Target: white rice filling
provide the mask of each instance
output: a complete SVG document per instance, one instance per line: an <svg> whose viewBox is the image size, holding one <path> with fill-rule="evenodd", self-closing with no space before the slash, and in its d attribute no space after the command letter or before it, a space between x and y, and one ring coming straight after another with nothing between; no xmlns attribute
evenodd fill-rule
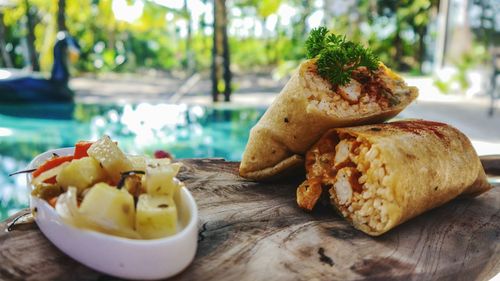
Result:
<svg viewBox="0 0 500 281"><path fill-rule="evenodd" d="M365 225L374 231L379 231L383 230L389 219L387 206L394 199L389 189L383 185L384 180L387 176L387 172L383 163L378 159L379 153L379 149L360 138L356 139L341 140L337 146L345 146L346 142L350 147L356 147L348 153L354 167L342 168L337 172L333 186L329 191L331 200L333 200L344 216L350 219L358 224ZM349 182L349 176L354 171L359 172L359 178L353 178ZM361 192L356 192L355 181L362 187ZM354 141L360 143L357 147L353 145Z"/></svg>

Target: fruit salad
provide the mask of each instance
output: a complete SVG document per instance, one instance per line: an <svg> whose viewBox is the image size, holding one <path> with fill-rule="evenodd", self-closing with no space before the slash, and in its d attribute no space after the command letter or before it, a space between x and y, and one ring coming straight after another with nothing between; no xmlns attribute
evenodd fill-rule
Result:
<svg viewBox="0 0 500 281"><path fill-rule="evenodd" d="M111 140L107 135L94 142L83 141L76 143L73 155L60 156L55 154L32 172L32 195L47 201L54 208L63 221L76 227L133 239L156 239L175 234L177 230L178 213L175 197L184 186L176 177L182 164L172 162L170 158L151 158L144 156L129 156L122 152L116 143Z"/></svg>

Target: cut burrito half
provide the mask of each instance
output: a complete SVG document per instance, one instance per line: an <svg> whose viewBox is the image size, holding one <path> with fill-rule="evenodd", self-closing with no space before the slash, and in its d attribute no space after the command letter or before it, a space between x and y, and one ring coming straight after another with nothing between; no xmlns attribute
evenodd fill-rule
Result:
<svg viewBox="0 0 500 281"><path fill-rule="evenodd" d="M398 225L426 211L443 204L461 195L475 196L493 187L487 181L485 173L478 156L467 137L455 128L442 123L419 120L408 120L374 125L329 130L308 152L306 158L307 180L297 188L297 201L300 207L311 211L322 195L326 196L338 211L358 229L370 235L376 236L384 233Z"/></svg>
<svg viewBox="0 0 500 281"><path fill-rule="evenodd" d="M349 126L382 122L395 116L413 101L418 95L417 89L406 85L402 78L380 63L375 71L371 71L364 67L360 67L353 71L349 82L343 86L335 85L318 74L316 59L311 59L302 63L299 68L258 122L251 130L248 142L242 158L240 169L240 175L246 178L256 180L263 180L279 176L284 172L295 167L303 167L303 157L305 153L328 129Z"/></svg>

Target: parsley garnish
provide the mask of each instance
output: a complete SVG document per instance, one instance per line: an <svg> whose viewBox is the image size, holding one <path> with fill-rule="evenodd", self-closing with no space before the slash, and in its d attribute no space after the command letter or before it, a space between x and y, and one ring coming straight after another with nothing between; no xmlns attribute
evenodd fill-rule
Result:
<svg viewBox="0 0 500 281"><path fill-rule="evenodd" d="M317 58L317 65L318 73L324 78L328 80L333 84L341 86L348 84L351 78L352 72L358 68L364 66L369 70L374 71L378 68L379 60L370 49L366 48L359 44L346 40L345 36L341 36L330 33L326 27L319 27L312 30L306 42L306 51L308 59Z"/></svg>

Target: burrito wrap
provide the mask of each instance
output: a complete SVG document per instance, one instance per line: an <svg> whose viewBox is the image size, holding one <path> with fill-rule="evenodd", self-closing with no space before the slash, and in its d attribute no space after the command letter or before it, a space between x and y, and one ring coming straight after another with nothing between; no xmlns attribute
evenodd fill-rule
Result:
<svg viewBox="0 0 500 281"><path fill-rule="evenodd" d="M475 196L491 188L487 181L485 173L480 161L468 138L455 128L442 123L419 120L413 120L330 130L308 152L306 161L307 179L297 190L298 205L306 209L312 209L323 192L329 196L332 204L357 228L371 235L379 235L408 220L428 210L443 204L461 195Z"/></svg>
<svg viewBox="0 0 500 281"><path fill-rule="evenodd" d="M354 102L341 98L341 95L333 91L330 83L319 76L316 72L316 65L314 60L308 60L300 65L298 71L294 73L281 92L255 126L251 129L249 138L240 167L240 175L250 179L261 180L280 175L285 170L303 165L303 157L308 148L316 142L323 133L332 128L382 122L396 115L417 97L418 93L416 87L408 87L401 78L381 64L379 72L385 87L395 89L396 93L391 93L397 100L397 104L391 105L387 104L387 100L381 98L377 90L369 89L365 90L374 92L373 96L360 98L360 102ZM358 83L353 86L365 87Z"/></svg>

